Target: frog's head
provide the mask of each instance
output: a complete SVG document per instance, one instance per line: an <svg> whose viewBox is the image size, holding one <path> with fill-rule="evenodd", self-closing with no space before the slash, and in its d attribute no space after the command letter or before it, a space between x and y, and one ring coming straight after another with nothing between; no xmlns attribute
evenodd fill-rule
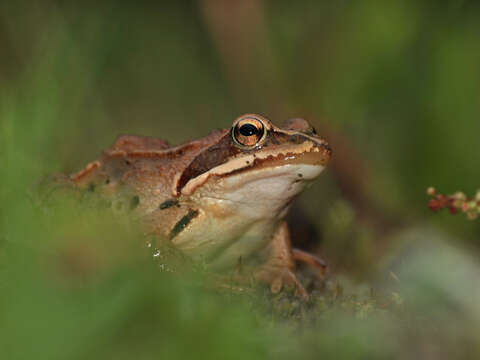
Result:
<svg viewBox="0 0 480 360"><path fill-rule="evenodd" d="M329 162L331 155L331 149L324 139L317 135L314 129L305 119L290 119L280 128L261 115L247 114L236 119L229 131L225 130L222 136L198 155L192 161L179 176L174 186L177 196L192 197L192 199L209 199L236 204L241 212L254 212L261 217L270 214L277 216L287 208L291 201L304 187L318 176Z"/></svg>

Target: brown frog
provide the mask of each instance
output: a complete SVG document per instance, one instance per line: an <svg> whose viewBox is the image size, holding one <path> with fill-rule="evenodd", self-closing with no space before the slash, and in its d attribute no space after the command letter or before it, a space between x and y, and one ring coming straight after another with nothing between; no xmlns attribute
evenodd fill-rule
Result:
<svg viewBox="0 0 480 360"><path fill-rule="evenodd" d="M148 233L154 234L158 242L167 242L194 260L202 261L215 271L226 271L236 268L241 261L243 267L251 269L248 276L271 284L272 291L278 292L284 284L293 284L301 295L307 295L294 273L295 265L287 224L283 221L294 198L320 174L329 161L332 150L308 122L302 119L289 119L282 128L277 127L264 117L249 113L236 119L230 129L218 130L203 138L172 147L165 141L150 137L132 136L120 136L111 148L104 151L100 159L87 165L85 169L69 177L68 181L76 187L95 193L108 199L114 208L128 208L132 215L139 219ZM315 259L302 252L295 252L298 258L315 263Z"/></svg>

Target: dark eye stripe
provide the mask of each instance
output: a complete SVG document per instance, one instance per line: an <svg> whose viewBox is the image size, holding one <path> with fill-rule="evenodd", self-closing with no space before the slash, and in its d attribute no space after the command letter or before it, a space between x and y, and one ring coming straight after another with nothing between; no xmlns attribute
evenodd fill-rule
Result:
<svg viewBox="0 0 480 360"><path fill-rule="evenodd" d="M208 148L194 158L190 164L184 170L176 185L177 192L180 193L182 189L188 181L208 171L209 170L226 162L233 156L242 151L233 145L230 134L226 134L218 143Z"/></svg>

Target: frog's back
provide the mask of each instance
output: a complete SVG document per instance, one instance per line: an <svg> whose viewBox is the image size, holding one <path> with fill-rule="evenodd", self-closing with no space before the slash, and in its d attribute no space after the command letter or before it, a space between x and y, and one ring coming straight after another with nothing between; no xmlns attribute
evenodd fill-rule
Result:
<svg viewBox="0 0 480 360"><path fill-rule="evenodd" d="M118 137L112 147L104 151L99 159L89 164L81 171L70 176L72 183L77 187L84 190L97 193L101 196L117 201L122 200L121 204L126 204L131 207L139 207L143 213L149 213L156 210L161 204L174 196L174 183L181 173L199 153L214 140L224 135L224 131L215 131L206 137L177 146L172 147L166 141L152 137L127 135Z"/></svg>

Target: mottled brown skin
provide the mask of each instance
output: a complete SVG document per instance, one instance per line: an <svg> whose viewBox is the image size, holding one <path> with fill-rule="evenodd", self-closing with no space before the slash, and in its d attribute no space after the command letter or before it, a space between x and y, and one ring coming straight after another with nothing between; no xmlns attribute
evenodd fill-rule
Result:
<svg viewBox="0 0 480 360"><path fill-rule="evenodd" d="M235 241L245 238L246 229L251 229L254 234L256 224L261 224L258 231L259 243L254 246L248 245L245 250L248 264L258 264L252 274L258 279L270 283L273 291L279 291L284 284L294 284L301 295L306 296L306 292L296 278L288 228L283 218L292 199L285 199L285 209L279 207L265 222L262 216L245 220L228 199L224 202L226 180L239 178L240 185L249 179L249 172L265 171L268 175L273 168L277 169L285 164L306 162L323 166L327 165L331 152L325 141L316 135L313 128L303 119L293 119L288 121L283 128L277 128L266 119L258 115L245 115L246 119L257 119L265 125L265 137L255 146L243 146L234 140L231 129L218 130L203 138L173 147L166 142L155 138L138 136L120 136L110 149L105 150L99 159L87 165L85 169L71 176L70 181L75 187L95 193L110 200L115 208L129 211L145 225L146 233L153 234L161 241L178 242L179 247L195 254L195 236L205 238L209 225L217 237L225 237L225 245L206 241L206 261L213 261L216 254L224 249L235 249ZM219 202L211 201L216 195L220 197ZM202 253L204 243L197 247ZM182 248L183 241L188 244Z"/></svg>
<svg viewBox="0 0 480 360"><path fill-rule="evenodd" d="M167 206L177 197L172 194L172 183L177 175L185 171L193 160L207 148L227 134L228 130L214 132L205 138L176 147L170 147L167 142L159 139L143 136L120 136L111 148L104 151L100 159L90 164L83 170L71 177L75 185L86 190L93 190L100 195L124 202L125 206L133 202L134 197L138 197L138 202L135 211L143 216L147 227L147 231L168 238L172 229L172 224L176 224L180 219L188 214L189 208L178 206ZM168 207L170 211L162 211Z"/></svg>

